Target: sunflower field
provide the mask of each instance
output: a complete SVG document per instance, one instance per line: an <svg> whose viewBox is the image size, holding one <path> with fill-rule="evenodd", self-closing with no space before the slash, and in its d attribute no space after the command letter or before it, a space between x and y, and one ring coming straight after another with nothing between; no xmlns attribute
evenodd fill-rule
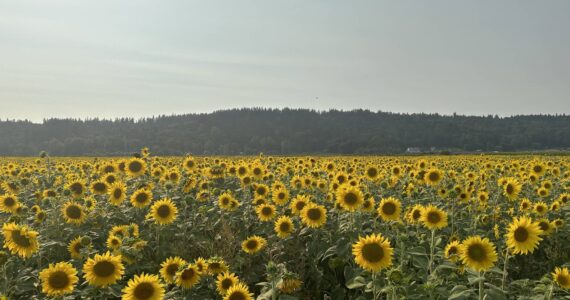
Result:
<svg viewBox="0 0 570 300"><path fill-rule="evenodd" d="M35 158L0 158L0 219L2 223L0 259L0 299L116 299L133 300L188 299L260 300L329 299L570 299L570 156L397 156L201 157L163 157L151 155L147 148L131 157L71 158L53 158L44 153Z"/></svg>

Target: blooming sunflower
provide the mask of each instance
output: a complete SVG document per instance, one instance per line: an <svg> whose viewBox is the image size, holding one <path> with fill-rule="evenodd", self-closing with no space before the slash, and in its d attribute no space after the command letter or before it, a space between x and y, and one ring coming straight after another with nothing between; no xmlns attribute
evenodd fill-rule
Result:
<svg viewBox="0 0 570 300"><path fill-rule="evenodd" d="M176 277L176 284L180 287L187 289L191 288L198 283L201 277L201 272L195 264L189 264L181 270L177 272Z"/></svg>
<svg viewBox="0 0 570 300"><path fill-rule="evenodd" d="M93 258L89 258L85 263L83 267L84 279L91 285L101 287L105 287L114 284L121 278L124 273L124 267L121 261L121 255L111 255L109 251L102 255L96 254Z"/></svg>
<svg viewBox="0 0 570 300"><path fill-rule="evenodd" d="M297 195L291 202L290 206L292 213L296 215L300 214L301 211L310 201L308 197L304 195Z"/></svg>
<svg viewBox="0 0 570 300"><path fill-rule="evenodd" d="M126 187L124 183L120 182L116 181L118 182L115 182L110 186L108 190L109 200L113 205L118 206L121 204L126 197Z"/></svg>
<svg viewBox="0 0 570 300"><path fill-rule="evenodd" d="M565 268L556 267L553 273L552 272L553 279L561 288L566 289L570 289L570 274L568 268L564 267Z"/></svg>
<svg viewBox="0 0 570 300"><path fill-rule="evenodd" d="M129 176L133 177L137 177L142 175L146 172L147 166L145 161L139 158L131 158L125 165L125 171Z"/></svg>
<svg viewBox="0 0 570 300"><path fill-rule="evenodd" d="M39 244L37 240L38 232L32 230L25 226L18 225L14 223L4 223L2 227L4 238L4 247L9 249L12 254L16 254L23 258L28 258L39 250Z"/></svg>
<svg viewBox="0 0 570 300"><path fill-rule="evenodd" d="M229 268L223 259L216 257L211 257L207 262L207 270L210 275L214 275L223 272L228 271ZM242 245L243 247L243 242Z"/></svg>
<svg viewBox="0 0 570 300"><path fill-rule="evenodd" d="M239 280L237 276L233 273L228 272L219 273L216 279L216 288L219 294L223 296L230 288L239 282Z"/></svg>
<svg viewBox="0 0 570 300"><path fill-rule="evenodd" d="M185 261L181 258L177 256L175 257L170 257L165 260L161 265L160 273L162 277L166 283L174 283L175 281L175 276L181 267L186 264L186 261Z"/></svg>
<svg viewBox="0 0 570 300"><path fill-rule="evenodd" d="M252 236L243 241L242 244L242 250L247 253L249 254L253 254L258 252L265 247L266 243L267 243L265 239L259 236ZM211 263L210 266L211 268Z"/></svg>
<svg viewBox="0 0 570 300"><path fill-rule="evenodd" d="M85 208L81 205L75 202L71 201L69 202L68 202L62 207L61 211L66 222L70 224L80 225L80 224L84 223L87 217L87 215L85 212Z"/></svg>
<svg viewBox="0 0 570 300"><path fill-rule="evenodd" d="M11 194L8 194L0 196L0 211L8 213L15 213L17 209L19 206L19 201L16 195Z"/></svg>
<svg viewBox="0 0 570 300"><path fill-rule="evenodd" d="M275 221L274 228L275 233L276 232L277 236L281 238L285 238L291 235L291 234L295 229L293 222L291 218L287 216L281 216Z"/></svg>
<svg viewBox="0 0 570 300"><path fill-rule="evenodd" d="M460 244L459 241L452 241L445 247L444 252L445 257L451 261L454 262L458 261L459 259Z"/></svg>
<svg viewBox="0 0 570 300"><path fill-rule="evenodd" d="M72 181L67 184L67 189L69 189L70 190L72 195L77 198L82 196L85 193L86 189L84 182L80 180L74 180L76 181Z"/></svg>
<svg viewBox="0 0 570 300"><path fill-rule="evenodd" d="M131 204L135 207L138 208L143 208L147 206L152 201L153 197L152 191L148 189L144 188L136 190L131 196L130 199Z"/></svg>
<svg viewBox="0 0 570 300"><path fill-rule="evenodd" d="M445 227L448 225L447 218L447 213L444 211L432 205L429 205L422 210L421 219L425 227L431 230L440 229Z"/></svg>
<svg viewBox="0 0 570 300"><path fill-rule="evenodd" d="M322 226L326 223L327 219L327 212L324 206L315 204L313 203L309 203L302 209L301 214L301 219L304 224L309 227L314 228L318 228Z"/></svg>
<svg viewBox="0 0 570 300"><path fill-rule="evenodd" d="M401 209L401 202L397 199L393 197L389 197L387 198L383 198L379 204L377 211L378 215L385 221L397 221L400 219Z"/></svg>
<svg viewBox="0 0 570 300"><path fill-rule="evenodd" d="M338 190L336 194L336 200L344 210L350 211L355 211L361 207L364 201L364 197L360 189L354 186L348 185L342 185Z"/></svg>
<svg viewBox="0 0 570 300"><path fill-rule="evenodd" d="M390 246L390 242L380 234L372 234L365 237L360 237L358 241L352 245L352 252L355 258L356 263L362 268L372 272L377 272L385 268L389 267L392 263L393 248Z"/></svg>
<svg viewBox="0 0 570 300"><path fill-rule="evenodd" d="M49 265L48 268L42 270L39 274L40 279L42 284L42 292L46 294L51 297L60 296L71 293L74 289L74 285L78 282L77 271L70 263L64 262L60 262L58 263Z"/></svg>
<svg viewBox="0 0 570 300"><path fill-rule="evenodd" d="M416 204L410 209L409 209L407 215L406 213L406 218L408 222L408 223L415 224L420 222L424 208L424 207L418 204Z"/></svg>
<svg viewBox="0 0 570 300"><path fill-rule="evenodd" d="M286 188L281 188L273 191L272 196L272 200L275 204L280 205L284 205L288 202L289 198L289 193Z"/></svg>
<svg viewBox="0 0 570 300"><path fill-rule="evenodd" d="M472 236L463 241L460 248L460 256L463 263L467 266L479 272L488 270L488 269L492 268L497 260L497 255L494 244L490 242L488 238L482 238L479 236Z"/></svg>
<svg viewBox="0 0 570 300"><path fill-rule="evenodd" d="M96 195L101 195L106 194L108 189L108 185L105 181L101 180L99 180L91 183L90 188L91 192Z"/></svg>
<svg viewBox="0 0 570 300"><path fill-rule="evenodd" d="M131 279L128 282L127 286L123 289L123 293L122 300L162 300L164 296L164 286L160 281L158 275L152 275L143 273L140 275L136 275Z"/></svg>
<svg viewBox="0 0 570 300"><path fill-rule="evenodd" d="M503 193L509 200L513 200L517 199L522 187L522 185L514 178L507 178L505 183L503 186Z"/></svg>
<svg viewBox="0 0 570 300"><path fill-rule="evenodd" d="M429 185L433 185L431 186L437 185L440 183L443 178L443 175L441 171L437 169L433 168L425 172L423 179Z"/></svg>
<svg viewBox="0 0 570 300"><path fill-rule="evenodd" d="M81 253L82 249L90 247L90 243L91 244L89 239L84 240L84 236L79 236L74 239L68 244L68 250L72 259L81 259L83 258L83 254ZM87 241L89 241L88 245Z"/></svg>
<svg viewBox="0 0 570 300"><path fill-rule="evenodd" d="M532 222L531 218L521 217L514 220L507 228L506 241L507 246L512 250L514 254L525 254L532 253L537 248L539 243L543 239L539 236L542 232L538 223Z"/></svg>
<svg viewBox="0 0 570 300"><path fill-rule="evenodd" d="M166 225L172 223L175 219L177 215L178 211L177 207L174 204L169 198L166 198L155 202L151 207L150 217L159 225Z"/></svg>
<svg viewBox="0 0 570 300"><path fill-rule="evenodd" d="M247 286L243 283L238 283L229 288L224 297L223 300L253 300L253 294L249 292L249 290Z"/></svg>

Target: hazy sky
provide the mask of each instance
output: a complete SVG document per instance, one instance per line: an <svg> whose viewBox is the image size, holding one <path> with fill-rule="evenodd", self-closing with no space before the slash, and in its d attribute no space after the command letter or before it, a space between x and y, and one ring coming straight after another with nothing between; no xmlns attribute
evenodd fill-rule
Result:
<svg viewBox="0 0 570 300"><path fill-rule="evenodd" d="M428 112L478 114L570 113L570 1L495 1L399 1L332 1L278 1L98 0L92 1L70 0L0 0L0 118L41 120L45 117L136 117L175 113L204 112L226 108L255 106L352 109L357 108L401 112Z"/></svg>

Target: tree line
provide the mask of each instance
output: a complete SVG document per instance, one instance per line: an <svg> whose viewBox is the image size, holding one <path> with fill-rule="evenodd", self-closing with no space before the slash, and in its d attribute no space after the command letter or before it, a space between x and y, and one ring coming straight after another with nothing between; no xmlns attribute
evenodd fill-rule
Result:
<svg viewBox="0 0 570 300"><path fill-rule="evenodd" d="M337 110L321 111L302 109L280 109L246 108L216 111L212 113L163 116L138 119L128 118L108 119L46 119L41 123L10 120L0 121L0 156L37 155L42 149L53 155L67 156L84 155L125 155L144 147L149 147L154 154L167 155L180 155L189 153L197 155L225 155L266 153L271 154L360 154L401 153L412 147L442 151L520 151L570 148L570 115L522 115L509 117L426 114L406 114L364 110L341 111Z"/></svg>

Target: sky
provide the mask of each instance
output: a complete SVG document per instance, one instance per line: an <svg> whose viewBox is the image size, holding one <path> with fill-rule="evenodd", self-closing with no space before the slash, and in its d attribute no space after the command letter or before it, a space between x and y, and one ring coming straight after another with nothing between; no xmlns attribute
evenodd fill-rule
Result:
<svg viewBox="0 0 570 300"><path fill-rule="evenodd" d="M480 115L495 114L506 116L517 114L570 113L570 1L489 0L471 1L456 0L404 1L275 0L205 1L177 0L0 0L0 119L30 119L36 123L51 117L95 118L138 117L201 112L240 107L286 107L319 109L364 109L411 113L415 112Z"/></svg>

